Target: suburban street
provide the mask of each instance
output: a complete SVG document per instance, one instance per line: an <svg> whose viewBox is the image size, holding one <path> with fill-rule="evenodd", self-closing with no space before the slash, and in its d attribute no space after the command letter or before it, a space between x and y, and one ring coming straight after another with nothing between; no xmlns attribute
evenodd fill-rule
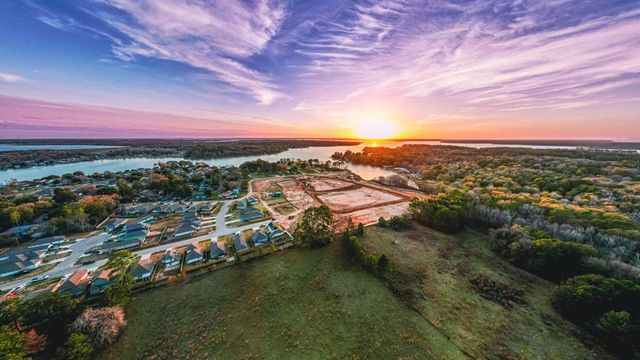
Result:
<svg viewBox="0 0 640 360"><path fill-rule="evenodd" d="M71 254L47 272L18 280L0 284L0 290L9 290L28 283L31 278L38 276L48 275L52 278L70 274L79 269L94 270L106 264L107 260L103 259L90 264L82 265L75 264L76 261L87 251L93 247L100 244L109 238L108 233L100 233L88 238L80 239L75 243L70 246ZM165 251L169 249L186 245L196 242L215 238L254 228L268 224L271 220L267 220L233 228L227 227L225 223L225 216L228 212L231 204L237 200L230 200L226 201L222 201L222 206L216 217L216 230L210 233L203 235L139 250L131 252L144 258L156 252Z"/></svg>

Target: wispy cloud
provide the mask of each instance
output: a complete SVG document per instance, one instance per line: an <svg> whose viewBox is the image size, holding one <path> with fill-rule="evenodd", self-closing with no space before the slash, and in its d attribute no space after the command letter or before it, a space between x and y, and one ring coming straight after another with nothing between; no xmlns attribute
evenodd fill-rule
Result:
<svg viewBox="0 0 640 360"><path fill-rule="evenodd" d="M120 13L104 12L102 16L110 25L128 37L129 41L121 44L114 44L114 54L124 60L131 60L137 56L152 57L180 62L198 68L210 71L221 81L250 94L262 104L270 104L284 97L270 77L243 64L243 61L262 52L273 36L277 33L284 18L286 10L283 3L265 0L259 0L253 6L238 0L209 2L175 1L168 3L147 0L143 1L117 0L105 3L118 9ZM123 12L129 15L129 19L120 15Z"/></svg>
<svg viewBox="0 0 640 360"><path fill-rule="evenodd" d="M9 73L4 73L0 72L0 81L11 83L15 83L20 82L25 80L24 78L18 75L13 74Z"/></svg>

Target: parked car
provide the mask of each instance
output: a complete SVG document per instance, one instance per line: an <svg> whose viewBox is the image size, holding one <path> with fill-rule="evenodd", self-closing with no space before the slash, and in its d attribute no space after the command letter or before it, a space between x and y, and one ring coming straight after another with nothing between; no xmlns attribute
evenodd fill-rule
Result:
<svg viewBox="0 0 640 360"><path fill-rule="evenodd" d="M49 275L42 275L31 279L29 282L31 284L43 281L49 278Z"/></svg>

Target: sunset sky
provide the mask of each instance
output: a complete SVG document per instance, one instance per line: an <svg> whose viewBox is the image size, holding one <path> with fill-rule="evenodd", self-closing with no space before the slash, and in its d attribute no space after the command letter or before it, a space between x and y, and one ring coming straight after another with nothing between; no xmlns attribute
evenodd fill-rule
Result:
<svg viewBox="0 0 640 360"><path fill-rule="evenodd" d="M12 0L0 2L0 138L93 137L346 137L369 136L365 128L378 127L389 136L417 138L532 139L572 138L640 140L640 1L531 0L513 1L366 1L112 0Z"/></svg>

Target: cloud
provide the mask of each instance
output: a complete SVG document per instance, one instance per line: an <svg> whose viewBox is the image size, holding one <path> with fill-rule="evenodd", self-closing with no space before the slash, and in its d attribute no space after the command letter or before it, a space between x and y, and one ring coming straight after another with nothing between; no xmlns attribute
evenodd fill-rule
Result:
<svg viewBox="0 0 640 360"><path fill-rule="evenodd" d="M311 81L318 79L318 97L304 101L304 108L311 109L316 103L324 105L340 96L330 90L352 84L352 89L358 88L415 101L446 98L457 102L461 108L507 111L535 108L564 109L596 104L603 99L602 93L638 85L640 81L640 9L636 6L611 6L603 4L580 7L581 1L502 2L498 1L461 4L443 1L422 1L406 2L386 1L379 3L368 2L344 10L349 16L338 17L327 23L318 25L319 35L313 40L306 39L298 43L301 54L308 57L296 65L302 69L300 74ZM334 56L335 52L348 55Z"/></svg>
<svg viewBox="0 0 640 360"><path fill-rule="evenodd" d="M152 57L179 62L214 73L217 79L253 96L260 104L270 104L284 97L270 77L245 65L244 61L262 52L273 36L277 34L286 14L285 4L276 1L260 0L251 5L239 0L231 0L211 2L174 1L170 3L147 0L141 1L117 0L104 3L112 7L117 8L118 12L105 12L100 15L106 22L121 33L127 36L128 41L114 44L113 53L122 60L129 61L139 56ZM121 16L124 12L129 16Z"/></svg>
<svg viewBox="0 0 640 360"><path fill-rule="evenodd" d="M24 81L25 79L22 77L18 75L7 73L0 73L0 81L11 83L15 83Z"/></svg>

